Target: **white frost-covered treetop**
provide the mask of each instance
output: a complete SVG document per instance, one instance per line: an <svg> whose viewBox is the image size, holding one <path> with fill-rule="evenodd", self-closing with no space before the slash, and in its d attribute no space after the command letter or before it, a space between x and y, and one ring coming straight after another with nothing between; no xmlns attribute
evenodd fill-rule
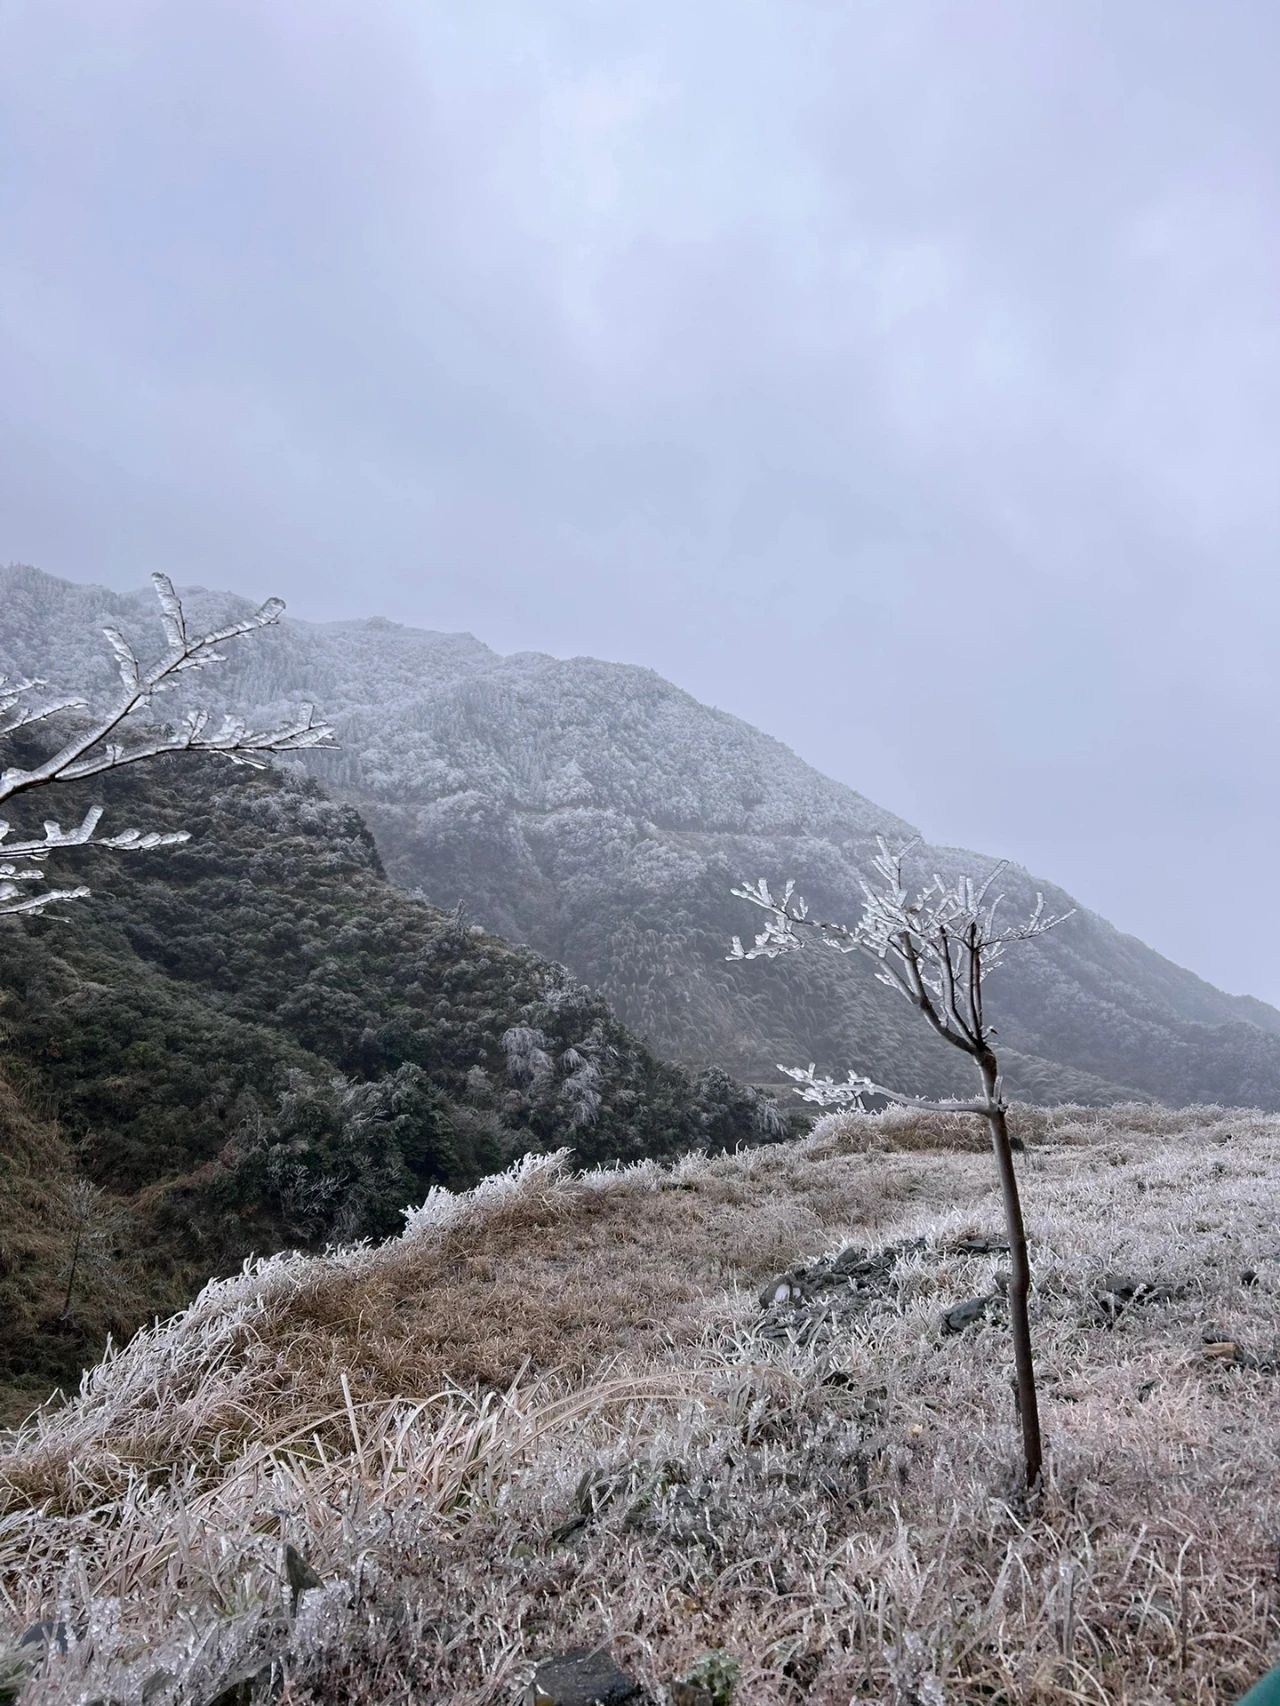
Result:
<svg viewBox="0 0 1280 1706"><path fill-rule="evenodd" d="M34 791L112 771L171 752L211 752L235 763L263 768L272 755L331 744L332 729L315 721L313 706L305 705L294 722L258 731L229 716L213 727L209 711L189 710L176 725L144 725L140 714L152 709L155 695L169 690L182 675L225 661L219 646L277 623L285 607L280 599L270 599L250 617L196 638L188 634L183 607L168 576L153 574L166 650L157 662L144 669L127 639L113 626L104 630L116 662L123 692L107 713L94 715L81 695L42 697L46 683L38 677L14 680L0 677L0 740L84 711L75 732L50 756L28 767L13 765L0 770L0 806ZM59 849L90 846L131 852L188 840L188 832L143 832L132 828L107 836L97 834L103 808L95 804L71 828L50 817L44 820L41 834L11 840L12 824L0 816L0 916L38 913L56 902L82 898L91 892L82 884L58 888L28 886L45 883L48 857Z"/></svg>
<svg viewBox="0 0 1280 1706"><path fill-rule="evenodd" d="M876 978L915 1005L938 1035L964 1053L979 1059L987 1052L993 1031L984 1013L983 986L986 975L1001 962L1008 945L1041 936L1071 914L1049 915L1040 894L1026 919L1006 927L997 922L1002 896L992 890L1005 864L998 864L980 885L964 874L949 882L936 874L913 893L903 879L903 864L915 841L894 852L879 838L872 880L862 880L863 914L855 926L815 919L790 880L775 894L763 878L730 891L768 914L749 949L734 936L729 960L771 959L798 950L812 939L841 953L865 952L877 960ZM818 1077L813 1063L806 1068L778 1067L798 1084L801 1098L824 1106L863 1105L863 1097L871 1093L910 1105L986 1113L988 1104L930 1101L901 1093L851 1071L843 1081Z"/></svg>

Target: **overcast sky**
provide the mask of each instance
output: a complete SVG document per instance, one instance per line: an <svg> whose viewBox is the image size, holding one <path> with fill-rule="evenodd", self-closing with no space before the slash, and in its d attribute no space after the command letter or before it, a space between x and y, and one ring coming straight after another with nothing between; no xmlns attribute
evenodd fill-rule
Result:
<svg viewBox="0 0 1280 1706"><path fill-rule="evenodd" d="M782 737L808 759L945 841L1008 854L1224 987L1280 999L1280 910L1266 900L1280 875L1277 544L1280 540L1279 6L1241 0L511 0L0 0L0 558L127 588L161 566L182 580L283 597L308 618L370 614L477 635L496 647L633 660Z"/></svg>

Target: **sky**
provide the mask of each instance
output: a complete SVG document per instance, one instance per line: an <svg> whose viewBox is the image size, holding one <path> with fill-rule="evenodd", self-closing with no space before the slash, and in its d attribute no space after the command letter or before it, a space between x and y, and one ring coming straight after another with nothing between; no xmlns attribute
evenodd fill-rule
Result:
<svg viewBox="0 0 1280 1706"><path fill-rule="evenodd" d="M369 615L476 635L494 647L634 661L765 729L939 841L1008 855L1213 982L1280 1002L1277 769L1280 494L1279 6L1262 0L303 0L0 0L0 558L126 589L161 567L181 581L281 597L308 619Z"/></svg>

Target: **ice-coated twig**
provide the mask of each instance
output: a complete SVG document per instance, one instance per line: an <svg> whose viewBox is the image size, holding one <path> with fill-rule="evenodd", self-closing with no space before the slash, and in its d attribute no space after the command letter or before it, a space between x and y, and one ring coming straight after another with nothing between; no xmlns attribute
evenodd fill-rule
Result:
<svg viewBox="0 0 1280 1706"><path fill-rule="evenodd" d="M179 723L139 737L129 720L152 705L154 694L168 690L180 675L225 661L219 646L277 623L285 605L273 597L247 618L196 638L189 636L182 604L168 575L152 575L167 650L156 663L144 670L130 642L114 626L104 629L121 680L122 696L108 712L88 723L48 757L29 767L12 765L0 771L0 804L33 791L108 772L174 752L208 752L242 765L263 769L274 755L332 745L332 728L316 720L313 706L305 705L295 721L273 729L253 730L230 716L212 733L208 710L192 710ZM95 833L103 810L95 804L75 828L65 830L57 820L45 820L42 836L9 841L10 824L0 819L0 916L38 913L58 901L82 898L90 892L85 885L27 893L19 885L45 879L44 861L57 849L88 846L125 851L147 850L188 840L188 831L147 832L131 829L106 837ZM41 701L34 697L47 683L35 676L11 682L0 677L0 739L70 711L87 709L87 700L75 694Z"/></svg>

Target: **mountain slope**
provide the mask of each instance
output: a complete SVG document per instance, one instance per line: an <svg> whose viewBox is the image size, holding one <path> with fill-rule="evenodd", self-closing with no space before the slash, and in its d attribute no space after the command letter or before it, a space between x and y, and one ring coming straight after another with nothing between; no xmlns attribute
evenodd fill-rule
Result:
<svg viewBox="0 0 1280 1706"><path fill-rule="evenodd" d="M573 1147L584 1161L624 1160L761 1141L783 1127L774 1106L715 1071L695 1077L656 1059L568 972L406 895L385 880L370 835L353 808L330 801L312 778L251 774L212 762L175 759L96 781L113 825L190 829L190 843L149 854L80 856L93 898L42 918L0 922L0 1385L36 1400L73 1375L104 1338L183 1302L209 1275L231 1271L246 1255L396 1231L404 1209L438 1185L465 1188L524 1153ZM64 789L57 807L68 819L88 798Z"/></svg>
<svg viewBox="0 0 1280 1706"><path fill-rule="evenodd" d="M726 942L754 922L727 890L741 877L792 875L818 911L851 917L876 835L906 840L910 825L818 773L778 742L636 667L528 654L500 657L469 636L433 634L376 620L325 625L291 621L242 648L215 689L263 718L313 697L337 726L343 752L314 762L329 787L361 806L392 878L446 906L461 900L484 925L566 963L662 1053L697 1066L713 1063L756 1082L777 1081L776 1063L813 1060L835 1072L852 1065L926 1093L964 1089L963 1066L858 964L817 953L766 965L725 964ZM991 985L1010 1090L1026 1099L1103 1101L1133 1095L1280 1107L1280 1014L1258 1001L1225 995L1083 908L1048 939L1011 958ZM151 621L146 595L117 595L19 569L4 576L8 621L0 667L60 666L58 682L111 679L94 631L106 619L137 629ZM920 869L983 873L992 860L952 849L923 848ZM1041 887L1056 910L1071 898L1013 868L1004 881L1014 909ZM214 619L241 607L230 595L193 593L190 605Z"/></svg>

